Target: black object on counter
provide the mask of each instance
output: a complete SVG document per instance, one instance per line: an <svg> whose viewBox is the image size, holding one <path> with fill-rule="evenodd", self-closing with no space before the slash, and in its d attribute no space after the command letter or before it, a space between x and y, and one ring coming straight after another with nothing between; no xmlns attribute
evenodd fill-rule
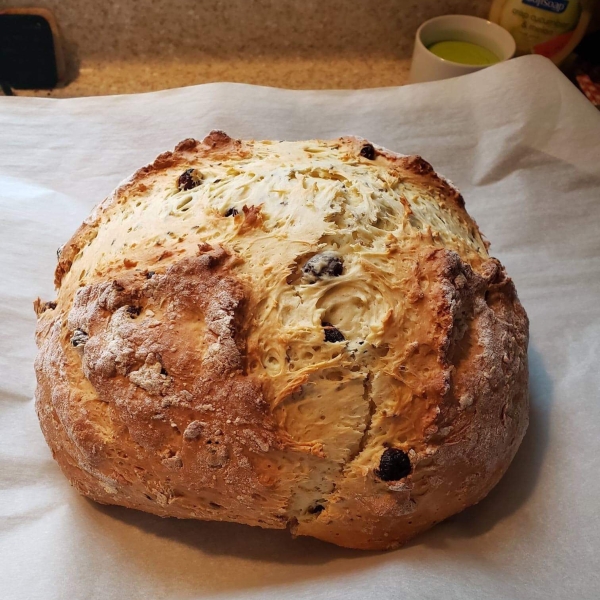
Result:
<svg viewBox="0 0 600 600"><path fill-rule="evenodd" d="M0 79L3 91L11 88L20 89L52 89L58 84L58 73L54 41L52 29L48 21L42 15L28 14L10 14L0 14Z"/></svg>

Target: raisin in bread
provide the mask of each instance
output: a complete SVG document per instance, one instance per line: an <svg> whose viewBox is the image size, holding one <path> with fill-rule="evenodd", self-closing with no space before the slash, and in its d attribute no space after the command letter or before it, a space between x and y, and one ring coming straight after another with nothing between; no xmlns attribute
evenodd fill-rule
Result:
<svg viewBox="0 0 600 600"><path fill-rule="evenodd" d="M398 155L357 138L301 142L239 141L215 130L204 141L186 140L135 174L99 205L60 252L55 282L59 293L54 302L37 301L37 410L44 435L63 472L82 494L99 502L126 506L164 516L228 521L292 531L356 549L389 549L483 498L504 474L519 445L528 423L527 359L528 321L511 281L489 251L457 190L420 157Z"/></svg>

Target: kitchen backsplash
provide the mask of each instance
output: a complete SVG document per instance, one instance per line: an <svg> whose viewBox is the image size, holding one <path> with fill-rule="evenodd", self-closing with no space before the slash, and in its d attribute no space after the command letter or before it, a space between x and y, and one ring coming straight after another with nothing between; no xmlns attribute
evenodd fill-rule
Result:
<svg viewBox="0 0 600 600"><path fill-rule="evenodd" d="M80 0L40 0L36 5L50 9L55 15L63 38L69 79L108 69L122 69L123 85L139 71L139 79L162 79L164 84L151 85L152 89L223 79L289 87L366 87L401 83L412 48L415 29L425 20L440 14L460 13L487 16L491 0L230 0L226 1L192 0L107 0L100 2L84 2ZM8 0L0 3L0 8L32 6L31 0Z"/></svg>

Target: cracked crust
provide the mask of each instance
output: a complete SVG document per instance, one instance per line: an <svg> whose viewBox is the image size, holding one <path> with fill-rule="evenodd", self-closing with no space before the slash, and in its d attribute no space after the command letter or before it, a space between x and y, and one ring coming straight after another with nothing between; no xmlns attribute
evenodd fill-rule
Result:
<svg viewBox="0 0 600 600"><path fill-rule="evenodd" d="M408 416L400 410L401 403L397 401L391 407L394 412L381 419L381 412L374 415L364 450L352 461L345 465L343 477L318 518L299 526L296 533L313 536L345 546L367 549L392 547L484 498L500 479L518 449L528 422L527 361L527 318L517 299L514 287L498 262L493 259L483 264L483 276L477 275L453 253L436 249L422 255L421 268L430 285L430 291L417 301L418 321L424 324L403 363L399 396L409 388L412 402L419 401L421 406ZM410 444L402 444L410 458L413 472L398 483L381 481L370 466L391 440L402 438L403 423L408 417L419 430Z"/></svg>
<svg viewBox="0 0 600 600"><path fill-rule="evenodd" d="M214 131L204 141L186 140L134 175L101 204L61 250L55 279L59 294L55 302L36 301L38 347L36 407L44 435L64 473L81 493L102 503L119 504L165 516L231 521L293 531L352 548L389 549L483 498L502 476L521 442L528 420L527 363L528 321L512 283L488 249L457 190L420 157L402 157L357 138L289 143L243 142ZM404 460L400 480L383 480L380 465L385 451ZM179 187L180 176L191 168L195 176Z"/></svg>

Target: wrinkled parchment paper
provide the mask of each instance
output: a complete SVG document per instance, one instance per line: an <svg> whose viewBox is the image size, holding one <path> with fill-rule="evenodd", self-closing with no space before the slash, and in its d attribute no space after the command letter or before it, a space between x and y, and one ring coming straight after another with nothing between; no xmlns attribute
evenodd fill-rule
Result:
<svg viewBox="0 0 600 600"><path fill-rule="evenodd" d="M0 594L2 600L250 598L257 599L503 599L599 599L600 587L600 115L548 60L528 56L462 78L407 87L360 91L289 91L234 84L213 84L142 95L65 100L0 98ZM212 128L222 128L232 136L246 138L299 139L357 134L401 153L419 153L462 189L469 210L492 243L492 252L505 263L531 319L531 424L525 440L507 475L485 501L437 527L400 550L387 553L361 553L303 538L293 541L286 532L255 529L239 525L168 520L116 507L102 507L79 497L62 476L42 438L34 412L34 297L52 299L55 253L95 205L125 177L185 137L202 137Z"/></svg>

